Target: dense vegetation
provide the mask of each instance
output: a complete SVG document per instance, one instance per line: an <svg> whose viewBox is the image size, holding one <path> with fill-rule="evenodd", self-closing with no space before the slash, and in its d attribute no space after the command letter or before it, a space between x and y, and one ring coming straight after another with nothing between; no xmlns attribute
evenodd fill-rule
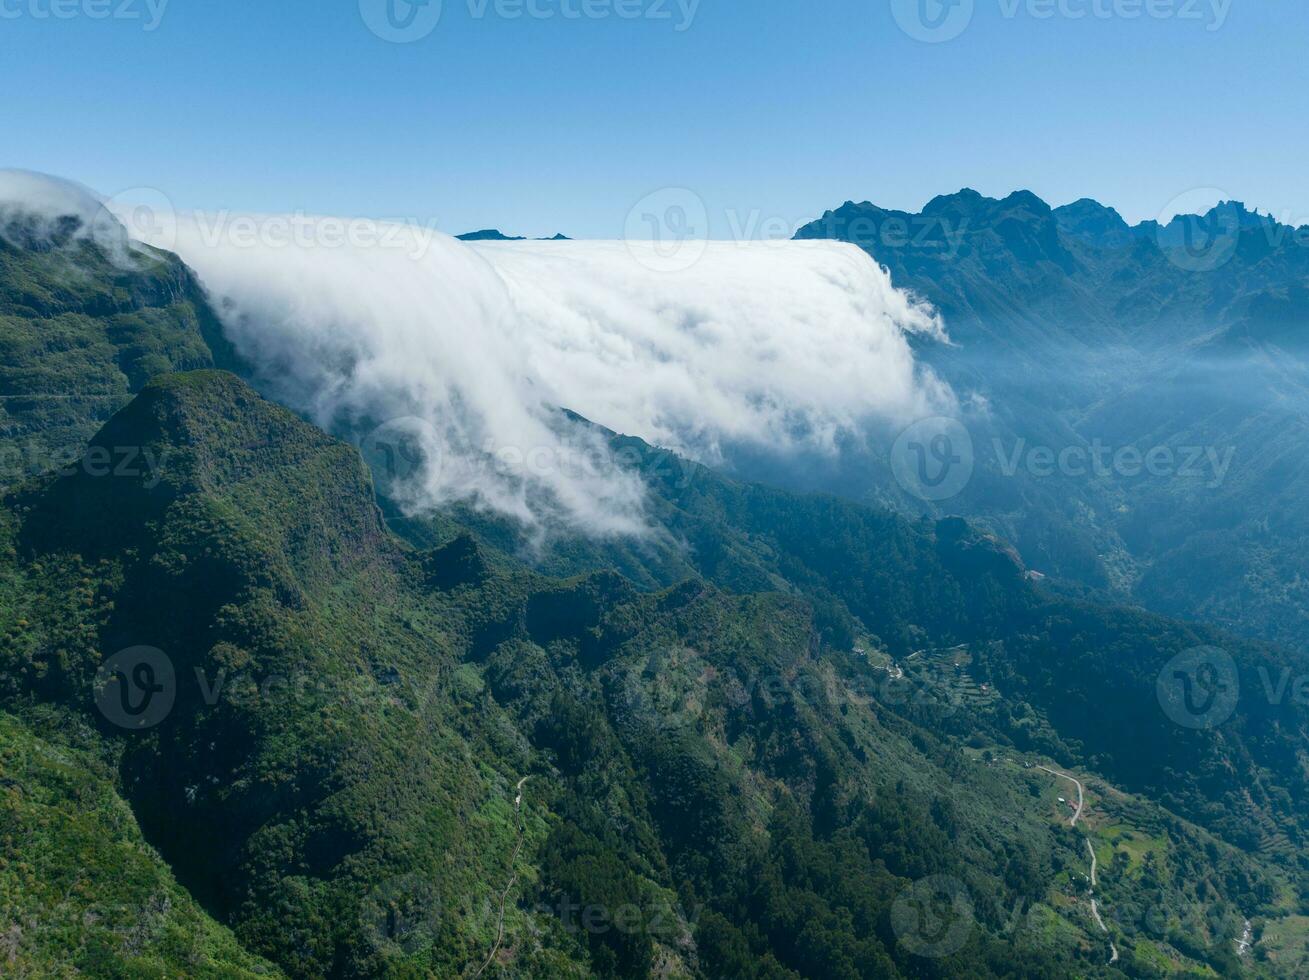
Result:
<svg viewBox="0 0 1309 980"><path fill-rule="evenodd" d="M58 468L79 460L90 436L153 376L170 371L236 364L215 316L190 270L174 256L144 248L127 253L95 243L70 223L52 237L36 237L14 219L0 227L0 488L15 483L26 475Z"/></svg>
<svg viewBox="0 0 1309 980"><path fill-rule="evenodd" d="M1289 960L1235 955L1244 922L1287 934L1302 906L1304 817L1303 710L1246 701L1220 730L1181 732L1153 701L1155 676L1174 652L1221 638L1147 614L1061 599L1035 588L1012 551L958 519L910 521L851 503L733 482L630 440L621 443L655 488L652 517L668 535L626 544L559 539L533 571L517 560L512 530L460 512L385 520L360 454L260 396L236 376L173 359L129 377L119 354L80 357L66 377L17 372L4 382L20 393L68 394L102 374L122 406L108 418L76 399L58 419L29 408L7 433L88 433L78 465L46 468L6 492L0 525L0 963L20 975L373 977L1039 977L1237 973L1294 976ZM150 280L176 260L149 254L123 270L89 242L72 239L55 248L11 245L0 254L7 281L45 281L81 268L95 282ZM188 291L176 343L212 365L202 295ZM82 352L112 350L117 311L76 313ZM54 334L48 317L14 315L15 350L37 350ZM1264 648L1228 644L1244 675L1286 661ZM1076 774L1086 786L1086 816L1070 827L1069 781L1036 765ZM1088 841L1101 863L1096 893L1110 932L1100 932L1088 903ZM157 465L107 468L90 463L126 447ZM129 682L154 692L124 724ZM131 669L140 648L157 650L149 675ZM157 308L126 286L128 313Z"/></svg>

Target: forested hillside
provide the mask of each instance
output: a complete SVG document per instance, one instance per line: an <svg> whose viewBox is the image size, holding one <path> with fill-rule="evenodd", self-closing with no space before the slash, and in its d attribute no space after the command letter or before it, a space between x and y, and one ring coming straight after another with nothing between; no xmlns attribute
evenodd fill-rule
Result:
<svg viewBox="0 0 1309 980"><path fill-rule="evenodd" d="M234 374L170 360L129 378L116 355L96 356L73 379L28 371L5 382L27 400L75 394L97 376L122 404L109 414L75 398L56 421L28 411L9 435L92 433L72 465L40 467L6 491L0 534L0 803L10 817L0 833L0 959L19 975L376 977L1038 977L1236 973L1291 977L1304 874L1304 710L1244 697L1221 727L1182 729L1156 696L1161 668L1184 650L1222 642L1252 691L1261 667L1302 669L1297 659L1143 613L1062 599L1036 586L1011 548L959 519L912 521L842 500L737 483L615 435L652 487L653 538L618 544L564 537L530 569L505 528L458 511L386 519L360 452L267 400ZM177 268L170 256L147 255L125 273L91 242L71 240L53 250L8 246L5 276L68 262L95 282ZM144 297L121 299L142 322L139 348L169 342L212 365L203 294L189 291L184 316L158 318ZM116 307L75 313L83 350L111 349ZM18 350L46 345L55 316L9 316ZM1281 937L1275 955L1237 956L1245 921ZM100 460L127 448L151 465L102 467Z"/></svg>

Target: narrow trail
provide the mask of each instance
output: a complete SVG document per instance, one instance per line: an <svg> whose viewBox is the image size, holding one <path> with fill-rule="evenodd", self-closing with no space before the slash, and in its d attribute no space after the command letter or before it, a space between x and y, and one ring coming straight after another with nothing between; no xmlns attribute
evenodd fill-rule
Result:
<svg viewBox="0 0 1309 980"><path fill-rule="evenodd" d="M1109 931L1101 916L1096 898L1091 898L1090 903L1093 916L1102 933L1108 935ZM1111 939L1109 942L1111 953L1110 964L1115 963L1119 958L1118 950Z"/></svg>
<svg viewBox="0 0 1309 980"><path fill-rule="evenodd" d="M516 870L518 859L525 842L525 829L522 817L522 804L524 793L524 787L531 775L521 777L516 785L515 808L518 819L518 829L517 840L510 862L511 876L500 896L497 926L497 936L487 958L473 976L474 980L482 975L492 962L503 945L505 909L509 895L517 882L518 874Z"/></svg>
<svg viewBox="0 0 1309 980"><path fill-rule="evenodd" d="M1098 872L1098 859L1091 841L1089 837L1084 837L1091 860L1090 873L1090 907L1093 918L1102 933L1108 936L1109 930L1102 917L1095 894ZM1068 826L1075 828L1083 815L1085 804L1085 795L1083 783L1072 775L1038 764L1036 768L1062 779L1072 782L1077 788L1077 804ZM1109 946L1111 955L1109 963L1116 963L1119 959L1119 952L1114 942L1109 938Z"/></svg>

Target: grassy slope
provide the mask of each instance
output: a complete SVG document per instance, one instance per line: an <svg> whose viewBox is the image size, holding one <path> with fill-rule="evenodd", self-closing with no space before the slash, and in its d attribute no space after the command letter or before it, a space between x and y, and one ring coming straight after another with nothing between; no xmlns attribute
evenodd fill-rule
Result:
<svg viewBox="0 0 1309 980"><path fill-rule="evenodd" d="M0 937L0 972L13 977L38 977L243 978L280 976L272 965L245 952L227 929L215 923L178 884L158 853L145 843L131 809L115 791L113 769L88 729L77 746L60 735L46 739L11 715L0 713L0 870L0 918L6 930ZM65 735L70 725L58 726Z"/></svg>

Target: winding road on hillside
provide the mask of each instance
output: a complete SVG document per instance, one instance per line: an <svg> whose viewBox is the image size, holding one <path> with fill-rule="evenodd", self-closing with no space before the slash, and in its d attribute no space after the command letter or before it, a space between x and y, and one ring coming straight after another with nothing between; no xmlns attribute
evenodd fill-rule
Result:
<svg viewBox="0 0 1309 980"><path fill-rule="evenodd" d="M1070 826L1075 828L1082 815L1084 807L1084 788L1082 783L1073 776L1039 764L1036 768L1073 783L1077 789L1078 799L1075 811L1070 821Z"/></svg>
<svg viewBox="0 0 1309 980"><path fill-rule="evenodd" d="M521 778L515 786L515 809L518 820L517 840L510 863L510 878L500 896L497 927L497 937L484 963L473 975L474 979L481 976L491 963L503 944L505 909L509 895L518 879L517 862L524 844L525 830L522 818L522 805L524 794L524 786L531 777L528 775Z"/></svg>
<svg viewBox="0 0 1309 980"><path fill-rule="evenodd" d="M1093 918L1100 930L1107 936L1109 932L1100 912L1097 899L1094 894L1097 886L1098 859L1089 837L1084 837L1091 859L1090 880L1090 906ZM1036 768L1062 779L1072 782L1077 790L1077 802L1075 810L1069 822L1070 827L1076 827L1083 814L1085 803L1085 793L1083 783L1072 775L1038 764ZM1110 963L1116 963L1119 959L1119 952L1111 938L1109 944L1111 954Z"/></svg>

